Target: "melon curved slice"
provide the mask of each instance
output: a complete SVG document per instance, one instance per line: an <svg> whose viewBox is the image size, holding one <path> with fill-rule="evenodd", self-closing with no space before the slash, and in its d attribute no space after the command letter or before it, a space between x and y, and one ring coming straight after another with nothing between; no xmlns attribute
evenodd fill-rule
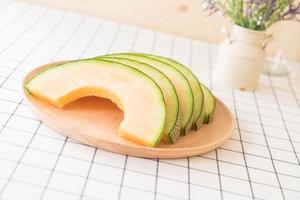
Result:
<svg viewBox="0 0 300 200"><path fill-rule="evenodd" d="M165 123L166 113L166 109L163 96L161 90L154 80L145 74L129 66L113 62L98 60L89 60L72 61L55 66L39 74L28 81L25 85L30 94L58 107L62 107L68 103L82 97L89 96L97 96L110 99L117 104L118 107L124 111L124 118L119 127L118 131L119 135L143 145L153 147L158 143L162 135Z"/></svg>
<svg viewBox="0 0 300 200"><path fill-rule="evenodd" d="M213 118L216 106L216 100L213 94L212 93L205 85L201 84L202 90L203 90L205 103L204 110L204 117L203 122L207 124L210 123Z"/></svg>
<svg viewBox="0 0 300 200"><path fill-rule="evenodd" d="M160 60L172 66L181 72L187 79L188 80L191 87L193 93L194 103L193 129L199 129L201 126L203 122L204 114L204 95L202 89L201 84L198 79L193 73L192 71L185 66L178 62L172 59L160 56L149 54L133 53L138 55L139 54L143 55Z"/></svg>
<svg viewBox="0 0 300 200"><path fill-rule="evenodd" d="M182 73L173 67L166 63L153 58L151 58L141 55L135 55L131 53L121 53L119 54L112 54L102 56L104 57L109 57L126 58L138 61L149 65L157 69L166 75L170 80L175 87L177 95L178 95L179 103L180 108L182 113L182 122L181 133L182 135L186 135L189 131L191 127L193 118L193 94L190 86L188 81Z"/></svg>
<svg viewBox="0 0 300 200"><path fill-rule="evenodd" d="M179 109L179 103L175 88L171 82L163 73L156 69L146 64L133 60L125 58L104 57L100 59L121 63L128 65L139 70L152 78L158 85L161 89L163 94L166 106L166 122L165 124L163 140L169 143L175 143L180 134L181 122L181 117L182 119L181 113Z"/></svg>

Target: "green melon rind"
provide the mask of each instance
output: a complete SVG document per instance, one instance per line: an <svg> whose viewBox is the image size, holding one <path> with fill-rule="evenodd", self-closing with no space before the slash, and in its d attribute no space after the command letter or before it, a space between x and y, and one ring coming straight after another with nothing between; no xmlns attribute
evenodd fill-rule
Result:
<svg viewBox="0 0 300 200"><path fill-rule="evenodd" d="M200 81L198 79L191 70L182 64L172 59L165 57L149 54L138 53L134 53L134 54L139 55L146 55L144 56L155 58L167 63L175 68L181 72L186 78L189 82L193 93L194 101L194 113L192 129L199 129L201 126L203 122L204 116L204 96L201 85Z"/></svg>
<svg viewBox="0 0 300 200"><path fill-rule="evenodd" d="M150 75L145 72L144 72L142 68L145 68L145 70L151 70L160 75L160 79L164 79L169 85L170 86L175 99L172 99L173 103L175 103L176 110L174 111L176 116L175 121L171 122L172 126L170 130L169 129L166 135L165 133L162 139L167 142L170 143L175 143L180 135L181 122L182 118L181 116L181 112L179 108L179 103L176 91L174 86L171 82L167 76L160 71L153 67L144 63L139 62L131 59L125 58L106 57L102 57L101 60L105 60L119 63L128 65L136 69L145 73L149 76L154 80L154 78ZM167 91L170 92L172 92L171 91Z"/></svg>
<svg viewBox="0 0 300 200"><path fill-rule="evenodd" d="M205 124L209 124L213 119L214 114L216 106L216 99L214 95L212 93L205 85L201 84L202 89L204 93L205 104L204 111L204 117L203 121Z"/></svg>
<svg viewBox="0 0 300 200"><path fill-rule="evenodd" d="M158 94L160 98L161 103L163 104L164 110L163 117L164 119L160 126L159 131L154 137L150 144L148 145L151 147L155 147L160 141L163 135L163 131L166 117L166 108L162 92L160 88L152 78L148 76L144 73L138 70L127 65L122 64L115 62L98 59L83 59L81 60L68 61L65 63L61 63L49 68L32 77L31 79L26 82L24 87L30 92L30 85L34 79L41 77L42 74L49 72L53 70L56 70L63 67L67 67L69 63L70 64L74 62L99 62L104 63L110 65L118 65L118 67L123 67L130 71L134 73L138 76L142 77L146 80L157 89Z"/></svg>
<svg viewBox="0 0 300 200"><path fill-rule="evenodd" d="M188 81L184 75L177 69L167 63L154 58L152 58L139 54L140 55L136 55L133 53L117 53L113 54L109 54L96 57L95 58L111 57L134 56L138 56L154 60L154 61L162 63L170 67L176 71L177 73L181 74L182 78L186 80L186 83L189 88L189 89L191 92L189 95L191 96L192 104L193 106L193 95L191 87ZM184 123L181 129L181 135L187 135L192 126L193 120L193 107L192 105L192 110L189 116L185 125ZM130 57L125 57L128 58L135 60L134 58Z"/></svg>

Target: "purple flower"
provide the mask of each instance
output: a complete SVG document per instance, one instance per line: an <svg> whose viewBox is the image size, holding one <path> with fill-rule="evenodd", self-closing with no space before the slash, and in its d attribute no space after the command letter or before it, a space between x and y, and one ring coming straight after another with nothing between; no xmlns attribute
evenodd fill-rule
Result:
<svg viewBox="0 0 300 200"><path fill-rule="evenodd" d="M248 17L252 16L252 9L249 5L246 9L245 13L246 15L246 17Z"/></svg>
<svg viewBox="0 0 300 200"><path fill-rule="evenodd" d="M223 0L202 0L202 3L206 5L204 11L209 12L209 15L213 14L217 12L222 13L228 17L236 24L250 29L257 30L264 30L276 22L283 19L287 20L296 19L298 15L300 18L300 3L296 3L297 0L229 0L231 1Z"/></svg>
<svg viewBox="0 0 300 200"><path fill-rule="evenodd" d="M281 19L289 19L294 18L298 15L300 14L300 3L298 3L298 4L294 6L295 5L290 4L288 10L281 15Z"/></svg>
<svg viewBox="0 0 300 200"><path fill-rule="evenodd" d="M205 7L203 11L208 11L210 15L215 13L219 11L220 9L217 7L216 2L217 4L216 0L203 0L202 3Z"/></svg>

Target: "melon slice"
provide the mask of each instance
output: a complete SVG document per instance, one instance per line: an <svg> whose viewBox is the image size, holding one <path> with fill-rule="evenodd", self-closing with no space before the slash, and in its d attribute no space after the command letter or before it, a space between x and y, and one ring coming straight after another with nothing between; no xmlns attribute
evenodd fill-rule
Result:
<svg viewBox="0 0 300 200"><path fill-rule="evenodd" d="M157 59L166 63L172 66L181 72L187 79L188 80L191 87L193 93L194 103L194 109L193 124L193 128L198 130L201 126L203 122L204 111L203 106L204 108L204 97L200 82L199 81L197 77L192 73L190 69L178 62L174 60L165 57L149 54L141 54L143 55ZM136 53L139 54L141 53Z"/></svg>
<svg viewBox="0 0 300 200"><path fill-rule="evenodd" d="M190 129L192 124L193 116L193 94L190 86L188 81L182 73L173 67L166 63L153 58L151 58L141 55L136 55L129 53L121 53L119 54L115 54L105 55L102 57L109 57L126 58L138 61L149 65L157 69L166 75L170 80L175 87L178 96L180 109L182 113L182 122L181 133L182 135L186 135Z"/></svg>
<svg viewBox="0 0 300 200"><path fill-rule="evenodd" d="M181 113L179 110L179 103L175 88L171 82L163 73L156 69L148 65L134 60L123 58L104 57L100 60L104 60L116 62L128 65L139 70L149 76L158 84L162 91L164 98L166 106L166 123L165 123L163 140L169 143L175 143L180 134L181 122Z"/></svg>
<svg viewBox="0 0 300 200"><path fill-rule="evenodd" d="M166 109L163 96L161 90L154 80L145 74L129 66L113 62L92 59L88 60L73 61L58 65L47 70L39 74L26 83L25 87L30 94L47 102L61 108L70 102L86 96L96 96L110 99L117 104L118 107L124 111L124 118L119 127L118 131L119 135L143 145L153 147L159 142L162 135L165 123L166 113Z"/></svg>
<svg viewBox="0 0 300 200"><path fill-rule="evenodd" d="M203 122L207 124L210 123L213 118L214 112L215 112L216 102L214 95L212 93L205 85L201 84L202 89L204 94L204 102L205 100L204 109L204 117Z"/></svg>

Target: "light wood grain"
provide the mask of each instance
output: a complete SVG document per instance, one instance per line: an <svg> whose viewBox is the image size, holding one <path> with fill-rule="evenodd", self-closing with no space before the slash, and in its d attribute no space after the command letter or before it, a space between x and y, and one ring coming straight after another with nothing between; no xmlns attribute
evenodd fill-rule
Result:
<svg viewBox="0 0 300 200"><path fill-rule="evenodd" d="M109 19L162 31L184 36L200 39L212 42L220 42L225 36L221 34L220 30L223 25L229 25L230 23L223 17L216 15L211 17L207 17L207 13L202 12L203 9L199 0L22 0L25 1L41 4L56 8L73 11L106 18Z"/></svg>
<svg viewBox="0 0 300 200"><path fill-rule="evenodd" d="M234 120L232 114L226 106L218 100L216 106L215 117L211 124L203 126L200 130L191 132L189 135L180 138L176 144L169 144L163 143L159 144L157 148L151 148L142 146L122 138L117 135L117 130L119 125L123 118L123 113L110 100L94 97L86 97L72 102L62 109L57 108L38 99L30 95L24 87L23 90L27 101L36 115L49 127L66 136L68 136L85 144L101 148L110 151L123 154L141 157L154 158L177 158L197 155L208 152L222 145L229 138L233 131L234 125ZM25 83L38 73L54 65L50 64L36 69L29 73L24 80Z"/></svg>
<svg viewBox="0 0 300 200"><path fill-rule="evenodd" d="M207 13L202 12L203 9L199 0L115 0L23 0L23 1L45 5L52 7L106 18L125 23L127 23L180 35L202 40L217 43L223 40L226 37L220 32L222 26L231 28L231 23L224 17L216 15L207 17ZM279 22L272 26L268 31L268 33L274 36L274 42L267 48L267 54L273 56L277 49L276 44L282 44L286 42L286 39L282 39L281 35L285 35L294 30L294 28L286 26L284 22ZM292 49L299 49L300 44L294 43L291 38L289 42L294 44ZM294 59L300 60L300 55Z"/></svg>

